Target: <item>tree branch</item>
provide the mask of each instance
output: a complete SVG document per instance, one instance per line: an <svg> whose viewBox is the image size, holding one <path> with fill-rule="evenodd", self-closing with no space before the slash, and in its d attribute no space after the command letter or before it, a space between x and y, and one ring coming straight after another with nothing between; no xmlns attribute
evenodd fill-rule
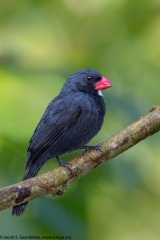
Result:
<svg viewBox="0 0 160 240"><path fill-rule="evenodd" d="M150 110L149 114L129 126L100 144L101 149L103 152L96 150L90 150L84 153L70 162L73 173L72 173L62 166L58 168L41 175L25 181L0 189L0 210L2 210L13 206L33 199L47 194L52 194L53 196L62 195L70 184L88 173L108 160L115 157L149 136L154 134L160 130L160 106L156 106Z"/></svg>

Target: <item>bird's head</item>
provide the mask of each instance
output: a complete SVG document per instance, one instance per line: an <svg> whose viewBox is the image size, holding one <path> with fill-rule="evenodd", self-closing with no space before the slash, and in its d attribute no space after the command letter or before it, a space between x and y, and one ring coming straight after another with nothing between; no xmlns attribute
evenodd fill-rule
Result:
<svg viewBox="0 0 160 240"><path fill-rule="evenodd" d="M90 93L97 93L98 91L106 89L111 87L112 85L110 81L106 78L101 75L98 71L90 69L85 69L74 74L69 77L65 85L66 88L67 86L67 89L85 92Z"/></svg>

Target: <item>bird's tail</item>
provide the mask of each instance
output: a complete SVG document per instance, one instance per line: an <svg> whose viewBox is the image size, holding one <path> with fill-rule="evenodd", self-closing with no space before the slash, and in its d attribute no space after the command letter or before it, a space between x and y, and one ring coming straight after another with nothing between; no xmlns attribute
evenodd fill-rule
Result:
<svg viewBox="0 0 160 240"><path fill-rule="evenodd" d="M25 210L26 206L27 206L28 202L24 202L26 203L23 203L19 205L13 207L12 210L12 215L14 216L18 216L22 215Z"/></svg>
<svg viewBox="0 0 160 240"><path fill-rule="evenodd" d="M38 172L42 166L42 164L38 164L36 165L31 167L31 166L26 168L25 174L22 181L25 180L29 179L36 176L38 173ZM28 202L24 202L24 203L14 206L12 210L12 215L15 216L20 216L24 213L25 209L27 206Z"/></svg>

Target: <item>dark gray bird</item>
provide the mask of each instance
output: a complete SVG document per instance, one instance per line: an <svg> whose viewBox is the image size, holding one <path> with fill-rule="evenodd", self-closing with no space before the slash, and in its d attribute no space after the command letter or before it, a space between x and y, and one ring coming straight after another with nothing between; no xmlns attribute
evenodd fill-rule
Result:
<svg viewBox="0 0 160 240"><path fill-rule="evenodd" d="M29 144L27 162L23 180L25 180L36 176L41 167L50 159L56 157L60 165L64 166L71 170L68 163L63 162L58 158L64 154L81 148L88 149L89 147L85 145L99 132L103 123L106 110L104 100L101 91L112 86L110 81L102 76L98 71L90 69L85 69L74 74L69 77L63 87L59 95L55 98L52 101L47 108L38 125L34 132ZM20 216L23 213L28 202L26 202L13 207L12 215Z"/></svg>

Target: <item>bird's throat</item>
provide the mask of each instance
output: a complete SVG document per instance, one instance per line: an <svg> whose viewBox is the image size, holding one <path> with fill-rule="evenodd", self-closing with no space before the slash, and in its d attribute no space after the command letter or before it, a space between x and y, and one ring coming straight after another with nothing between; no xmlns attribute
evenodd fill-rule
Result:
<svg viewBox="0 0 160 240"><path fill-rule="evenodd" d="M100 90L98 90L98 95L102 97L103 97L102 91Z"/></svg>

